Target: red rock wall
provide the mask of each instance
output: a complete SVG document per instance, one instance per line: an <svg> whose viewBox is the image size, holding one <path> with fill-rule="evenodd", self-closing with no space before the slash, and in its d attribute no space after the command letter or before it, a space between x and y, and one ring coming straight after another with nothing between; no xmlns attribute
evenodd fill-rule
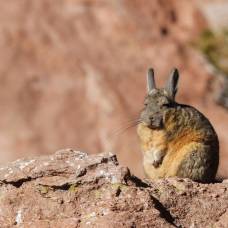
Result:
<svg viewBox="0 0 228 228"><path fill-rule="evenodd" d="M121 163L129 166L137 175L142 174L140 159L141 155L135 129L129 130L122 134L116 134L119 128L124 128L129 120L137 118L138 114L141 109L145 92L145 74L148 67L152 66L156 69L157 81L160 86L173 66L178 67L182 77L180 82L178 100L193 105L198 108L209 117L219 134L221 145L222 156L220 173L223 174L228 171L225 165L228 138L227 133L227 113L221 108L214 105L209 98L206 84L210 75L204 61L197 52L193 50L190 43L197 35L204 25L204 21L200 15L193 1L156 0L152 1L140 0L124 0L120 1L90 0L53 1L49 0L32 1L28 0L14 1L2 1L0 3L0 106L1 110L0 127L1 131L0 142L1 162L7 161L30 154L36 154L47 153L62 148L71 147L81 150L94 152L111 150L119 152L118 156Z"/></svg>

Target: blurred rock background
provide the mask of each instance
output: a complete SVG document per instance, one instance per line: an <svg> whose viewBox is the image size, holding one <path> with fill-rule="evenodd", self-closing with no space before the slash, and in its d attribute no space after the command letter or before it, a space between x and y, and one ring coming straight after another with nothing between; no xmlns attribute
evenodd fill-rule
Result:
<svg viewBox="0 0 228 228"><path fill-rule="evenodd" d="M123 132L118 130L128 127L130 120L135 120L143 106L143 100L146 92L145 75L148 67L152 66L156 72L156 77L159 87L163 85L172 67L178 67L181 74L177 101L195 106L210 119L219 135L221 146L221 158L219 170L219 176L228 177L228 111L226 107L226 102L218 102L218 96L223 99L227 91L223 80L227 81L227 76L220 68L211 62L203 48L202 32L209 29L211 33L228 28L228 5L225 1L155 0L151 1L143 0L43 0L36 1L26 0L15 1L11 0L6 1L0 0L0 110L1 114L0 123L0 164L25 156L52 153L59 149L69 147L80 150L93 153L104 151L111 151L116 152L121 163L128 166L137 175L142 176L141 155L135 128L133 127Z"/></svg>

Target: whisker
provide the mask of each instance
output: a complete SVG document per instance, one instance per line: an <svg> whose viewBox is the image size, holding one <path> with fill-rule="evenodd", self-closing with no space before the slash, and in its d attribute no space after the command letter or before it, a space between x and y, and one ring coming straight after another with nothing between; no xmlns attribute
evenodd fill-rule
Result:
<svg viewBox="0 0 228 228"><path fill-rule="evenodd" d="M142 109L138 111L135 115L131 115L133 116L131 117L127 120L128 121L122 122L122 124L126 124L139 120L141 112L145 109L143 107Z"/></svg>
<svg viewBox="0 0 228 228"><path fill-rule="evenodd" d="M143 110L145 108L143 108L137 112L133 117L132 115L132 118L122 123L122 125L126 125L118 129L113 131L113 133L112 131L109 137L107 137L107 139L108 141L113 138L119 136L119 135L124 133L128 130L136 126L142 122L140 118L140 114Z"/></svg>
<svg viewBox="0 0 228 228"><path fill-rule="evenodd" d="M139 120L138 116L137 118L131 119L121 123L119 124L124 126L125 125L129 126L128 125L128 124L135 123ZM121 126L121 128L122 128L122 127Z"/></svg>
<svg viewBox="0 0 228 228"><path fill-rule="evenodd" d="M137 111L133 114L132 113L129 117L131 118L128 120L134 120L138 119L140 115L145 108L146 107L142 107L141 109Z"/></svg>
<svg viewBox="0 0 228 228"><path fill-rule="evenodd" d="M137 119L138 120L132 121L126 126L122 127L121 128L116 130L115 132L111 133L110 139L111 138L112 138L124 133L125 132L130 129L136 126L140 123L141 123L141 120Z"/></svg>

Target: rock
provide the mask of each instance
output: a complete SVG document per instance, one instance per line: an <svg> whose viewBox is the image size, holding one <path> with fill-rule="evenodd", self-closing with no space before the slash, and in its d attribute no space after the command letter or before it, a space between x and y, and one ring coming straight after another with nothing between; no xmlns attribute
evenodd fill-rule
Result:
<svg viewBox="0 0 228 228"><path fill-rule="evenodd" d="M226 228L228 223L228 211L227 211L222 215L220 216L219 221L215 223L215 227L218 228Z"/></svg>
<svg viewBox="0 0 228 228"><path fill-rule="evenodd" d="M57 151L54 155L39 157L28 159L21 159L0 167L0 227L37 227L41 228L50 227L209 227L216 223L218 227L224 227L228 224L227 217L228 200L227 183L199 184L188 179L174 178L166 179L155 181L141 180L130 173L129 169L119 165L115 155L108 153L104 153L96 155L91 155L70 149Z"/></svg>
<svg viewBox="0 0 228 228"><path fill-rule="evenodd" d="M220 75L216 77L215 76L213 88L214 94L214 98L217 103L227 109L228 109L228 76L226 75Z"/></svg>
<svg viewBox="0 0 228 228"><path fill-rule="evenodd" d="M205 1L200 1L199 4L202 5L202 10L205 17L212 30L218 31L222 28L226 28L228 23L228 5L226 0L207 0Z"/></svg>

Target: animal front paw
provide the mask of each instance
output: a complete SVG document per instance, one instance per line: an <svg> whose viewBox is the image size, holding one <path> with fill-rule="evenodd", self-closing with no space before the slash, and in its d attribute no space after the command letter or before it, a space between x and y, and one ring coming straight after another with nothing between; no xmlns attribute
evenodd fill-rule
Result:
<svg viewBox="0 0 228 228"><path fill-rule="evenodd" d="M152 164L155 168L158 168L162 162L162 160L154 160Z"/></svg>
<svg viewBox="0 0 228 228"><path fill-rule="evenodd" d="M157 168L162 164L163 159L165 155L165 151L163 150L159 150L154 149L147 151L144 155L144 161L145 163L153 165L156 169Z"/></svg>

